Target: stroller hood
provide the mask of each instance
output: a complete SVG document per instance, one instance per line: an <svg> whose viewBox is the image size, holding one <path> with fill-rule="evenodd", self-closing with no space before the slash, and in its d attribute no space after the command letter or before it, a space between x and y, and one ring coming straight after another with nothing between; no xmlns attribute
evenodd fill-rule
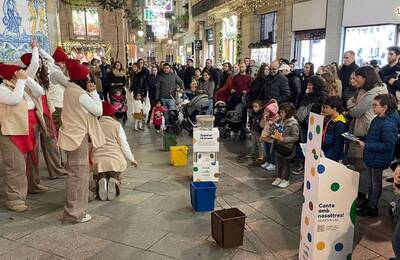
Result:
<svg viewBox="0 0 400 260"><path fill-rule="evenodd" d="M203 94L201 95L195 96L186 106L188 114L191 115L196 112L200 113L208 109L208 101L209 103L208 95Z"/></svg>

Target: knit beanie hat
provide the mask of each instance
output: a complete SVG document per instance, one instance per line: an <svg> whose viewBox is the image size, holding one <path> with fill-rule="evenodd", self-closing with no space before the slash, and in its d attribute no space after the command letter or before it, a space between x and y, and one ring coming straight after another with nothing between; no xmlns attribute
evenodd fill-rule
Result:
<svg viewBox="0 0 400 260"><path fill-rule="evenodd" d="M15 72L16 72L21 69L20 67L16 65L6 64L0 64L0 76L4 77L2 78L10 81L15 74Z"/></svg>
<svg viewBox="0 0 400 260"><path fill-rule="evenodd" d="M89 69L81 64L80 64L79 60L73 59L68 59L66 62L66 66L70 80L80 80L84 79L89 75L90 71Z"/></svg>
<svg viewBox="0 0 400 260"><path fill-rule="evenodd" d="M53 57L54 61L57 62L65 62L68 60L68 56L65 53L63 48L61 47L57 47L52 57Z"/></svg>
<svg viewBox="0 0 400 260"><path fill-rule="evenodd" d="M25 66L29 66L31 62L32 54L33 53L26 53L22 55L20 59L21 59L21 60Z"/></svg>
<svg viewBox="0 0 400 260"><path fill-rule="evenodd" d="M265 110L269 111L270 115L270 117L274 117L278 114L279 108L278 104L274 102L272 103L271 103L265 106L264 110Z"/></svg>

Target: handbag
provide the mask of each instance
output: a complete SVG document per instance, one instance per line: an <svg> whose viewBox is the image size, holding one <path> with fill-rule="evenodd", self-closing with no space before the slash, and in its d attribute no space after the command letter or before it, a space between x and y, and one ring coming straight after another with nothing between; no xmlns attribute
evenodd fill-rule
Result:
<svg viewBox="0 0 400 260"><path fill-rule="evenodd" d="M292 156L293 150L283 145L276 142L274 142L274 148L276 153L280 156L285 157L289 157L291 154Z"/></svg>

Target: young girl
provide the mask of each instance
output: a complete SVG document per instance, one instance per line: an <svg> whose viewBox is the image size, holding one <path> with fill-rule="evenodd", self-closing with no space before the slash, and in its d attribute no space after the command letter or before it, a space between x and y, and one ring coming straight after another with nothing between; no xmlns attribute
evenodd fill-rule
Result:
<svg viewBox="0 0 400 260"><path fill-rule="evenodd" d="M127 111L128 109L127 100L123 90L121 89L116 89L114 94L112 95L110 99L110 102L112 105L119 104L115 106L118 107L115 113L115 117L118 119L122 119L123 120L123 124L124 126L127 120Z"/></svg>
<svg viewBox="0 0 400 260"><path fill-rule="evenodd" d="M300 131L300 127L297 121L294 117L295 110L295 106L291 103L282 103L279 108L279 113L280 119L279 123L283 125L283 131L281 135L276 131L274 136L272 136L275 140L274 144L275 148L276 161L277 173L277 177L272 184L273 186L277 186L281 188L287 188L290 184L289 180L290 174L290 166L291 160L295 157L296 153L296 145L299 139Z"/></svg>
<svg viewBox="0 0 400 260"><path fill-rule="evenodd" d="M369 184L368 201L368 205L365 206L358 212L360 216L364 216L375 217L379 215L378 209L378 205L382 192L382 180L383 170L389 167L393 158L394 149L397 141L397 127L400 121L399 116L396 110L397 106L397 102L393 96L389 94L380 94L374 98L373 104L372 104L374 112L377 116L372 121L368 130L368 132L363 141L359 140L357 142L363 150L363 159L368 169L367 170Z"/></svg>
<svg viewBox="0 0 400 260"><path fill-rule="evenodd" d="M261 121L263 118L263 105L262 101L258 100L254 100L252 106L252 113L250 117L250 123L252 142L252 149L251 154L248 155L249 158L257 158L257 162L262 162L264 155L262 142L261 144L261 134L262 132Z"/></svg>
<svg viewBox="0 0 400 260"><path fill-rule="evenodd" d="M157 101L156 106L153 110L152 114L152 118L153 124L158 134L159 131L160 133L161 128L164 118L163 119L165 110L162 106L161 101Z"/></svg>
<svg viewBox="0 0 400 260"><path fill-rule="evenodd" d="M266 162L260 166L268 171L275 171L276 167L275 166L275 154L271 151L273 140L273 138L269 136L270 126L272 126L279 118L278 114L279 108L277 101L275 99L271 99L264 107L264 111L263 118L261 122L261 126L263 130L261 134L261 138L264 143L264 147L266 160Z"/></svg>
<svg viewBox="0 0 400 260"><path fill-rule="evenodd" d="M134 130L137 131L138 129L143 130L143 121L144 117L143 108L143 103L141 98L141 94L137 94L135 95L135 99L133 102L133 109L132 114L133 112L134 126Z"/></svg>

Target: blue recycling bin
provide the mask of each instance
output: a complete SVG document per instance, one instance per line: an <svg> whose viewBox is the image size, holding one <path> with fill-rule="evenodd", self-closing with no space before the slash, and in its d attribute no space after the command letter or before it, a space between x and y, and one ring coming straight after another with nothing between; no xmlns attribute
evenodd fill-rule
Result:
<svg viewBox="0 0 400 260"><path fill-rule="evenodd" d="M190 186L191 202L193 209L197 212L209 212L214 210L215 199L216 195L216 187L215 183L211 182L191 182Z"/></svg>

